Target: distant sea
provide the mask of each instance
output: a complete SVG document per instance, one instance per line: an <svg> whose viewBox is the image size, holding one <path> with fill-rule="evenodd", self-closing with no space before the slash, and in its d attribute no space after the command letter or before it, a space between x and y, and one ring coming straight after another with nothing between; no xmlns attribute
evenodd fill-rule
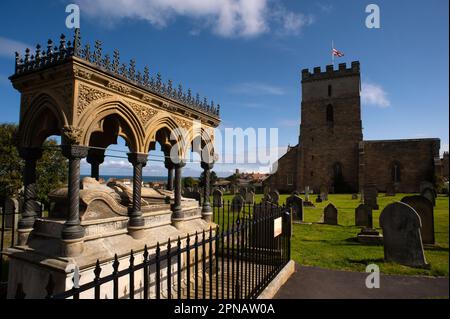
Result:
<svg viewBox="0 0 450 319"><path fill-rule="evenodd" d="M142 176L143 182L166 182L167 180L167 176ZM128 179L132 180L133 178L133 176L117 175L101 175L100 177L104 179L106 181L111 178L124 179ZM90 177L90 175L81 175L80 174L81 178L86 177Z"/></svg>

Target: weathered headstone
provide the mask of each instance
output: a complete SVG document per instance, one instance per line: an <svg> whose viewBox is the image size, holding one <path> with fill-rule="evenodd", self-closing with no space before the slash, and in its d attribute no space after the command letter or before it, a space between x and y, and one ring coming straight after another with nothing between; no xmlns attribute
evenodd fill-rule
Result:
<svg viewBox="0 0 450 319"><path fill-rule="evenodd" d="M386 186L386 196L395 196L396 192L395 191L395 185L392 183L388 183Z"/></svg>
<svg viewBox="0 0 450 319"><path fill-rule="evenodd" d="M12 228L17 229L20 211L21 209L21 203L15 198L7 198L5 202L5 228Z"/></svg>
<svg viewBox="0 0 450 319"><path fill-rule="evenodd" d="M309 201L310 188L311 187L307 186L305 188L305 201Z"/></svg>
<svg viewBox="0 0 450 319"><path fill-rule="evenodd" d="M270 192L270 196L272 201L270 201L274 204L278 205L279 203L279 198L280 196L278 191L276 190L274 190Z"/></svg>
<svg viewBox="0 0 450 319"><path fill-rule="evenodd" d="M247 192L245 199L245 203L248 204L253 205L254 203L255 197L255 193L251 190Z"/></svg>
<svg viewBox="0 0 450 319"><path fill-rule="evenodd" d="M383 230L384 244L384 257L386 261L399 263L405 265L415 267L423 267L427 265L424 253L420 230L421 226L421 219L415 210L410 206L401 202L396 202L386 206L380 214L380 225Z"/></svg>
<svg viewBox="0 0 450 319"><path fill-rule="evenodd" d="M413 208L417 213L420 217L422 226L421 229L422 242L425 244L435 244L434 219L433 204L425 197L415 195L417 196L410 196L404 197L401 201L407 204Z"/></svg>
<svg viewBox="0 0 450 319"><path fill-rule="evenodd" d="M435 206L436 200L436 194L434 190L435 189L430 188L426 188L421 191L421 196L425 197L427 199L431 202L433 206Z"/></svg>
<svg viewBox="0 0 450 319"><path fill-rule="evenodd" d="M338 223L338 212L336 207L331 203L324 208L323 217L323 222L324 224L333 225L337 225Z"/></svg>
<svg viewBox="0 0 450 319"><path fill-rule="evenodd" d="M328 201L328 187L324 186L321 186L320 189L320 199L323 201Z"/></svg>
<svg viewBox="0 0 450 319"><path fill-rule="evenodd" d="M358 198L358 194L354 193L353 195L352 193L352 200L357 200Z"/></svg>
<svg viewBox="0 0 450 319"><path fill-rule="evenodd" d="M244 204L244 199L240 194L236 194L233 198L231 203L231 207L232 211L236 213L240 213L242 211Z"/></svg>
<svg viewBox="0 0 450 319"><path fill-rule="evenodd" d="M200 192L196 191L186 191L183 195L184 197L194 199L198 201L200 207L202 204L202 196Z"/></svg>
<svg viewBox="0 0 450 319"><path fill-rule="evenodd" d="M321 203L322 201L322 199L320 195L318 195L316 199L316 203Z"/></svg>
<svg viewBox="0 0 450 319"><path fill-rule="evenodd" d="M298 220L303 221L303 202L302 198L296 195L292 195L286 199L286 205L287 207L292 209L294 219Z"/></svg>
<svg viewBox="0 0 450 319"><path fill-rule="evenodd" d="M377 201L378 192L375 184L366 184L364 188L364 204L366 204L370 206L374 210L378 210L379 208Z"/></svg>
<svg viewBox="0 0 450 319"><path fill-rule="evenodd" d="M360 204L355 210L355 224L356 226L369 227L371 228L373 223L372 220L372 209L369 205L365 204Z"/></svg>
<svg viewBox="0 0 450 319"><path fill-rule="evenodd" d="M239 193L245 200L247 193L248 192L246 187L241 187L239 190Z"/></svg>
<svg viewBox="0 0 450 319"><path fill-rule="evenodd" d="M223 197L223 193L219 189L215 189L213 193L213 206L216 207L222 207Z"/></svg>
<svg viewBox="0 0 450 319"><path fill-rule="evenodd" d="M434 187L433 183L432 183L428 181L422 181L420 184L420 190L419 192L421 193L426 189L428 188L434 191Z"/></svg>

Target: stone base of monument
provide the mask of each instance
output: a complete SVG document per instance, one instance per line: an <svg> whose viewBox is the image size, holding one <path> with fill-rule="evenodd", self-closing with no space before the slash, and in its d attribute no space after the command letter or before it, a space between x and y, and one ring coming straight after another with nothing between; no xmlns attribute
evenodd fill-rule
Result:
<svg viewBox="0 0 450 319"><path fill-rule="evenodd" d="M195 208L191 203L183 203L183 212L182 217L174 222L171 217L173 212L168 207L162 205L161 209L142 213L145 223L138 236L133 236L129 233L127 216L119 216L94 220L82 221L81 225L85 228L85 236L81 242L82 247L68 247L78 251L75 257L66 257L68 246L61 238L61 232L66 220L51 218L40 218L36 220L34 229L30 234L26 245L16 246L7 250L7 254L9 258L9 272L7 298L14 298L18 284L22 284L23 290L26 298L44 298L46 294L46 288L51 274L55 287L55 294L72 289L74 272L77 267L80 277L80 285L90 282L94 279L94 268L98 259L102 268L101 277L112 274L114 257L116 253L120 264L119 271L129 267L130 252L134 251L135 265L143 261L143 249L147 246L150 257L156 253L156 245L158 241L163 252L170 238L172 242L172 246L176 245L176 240L180 237L183 248L188 234L191 236L191 245L196 232L201 234L204 230L208 238L210 227L215 230L216 225L205 221L201 218L201 209L197 204ZM119 281L120 298L129 298L129 277ZM112 282L101 286L101 298L112 298L113 288ZM135 272L135 287L142 287L143 277L142 272ZM94 290L92 289L81 294L80 298L94 298ZM141 298L142 289L136 289L135 298ZM172 262L174 269L178 266L175 258ZM155 293L154 288L150 287L150 296ZM172 282L176 282L176 272L174 272ZM187 262L182 258L182 263ZM161 291L165 290L162 285Z"/></svg>
<svg viewBox="0 0 450 319"><path fill-rule="evenodd" d="M365 244L376 244L378 245L383 243L383 237L377 230L370 228L362 228L360 233L358 233L357 238L358 242Z"/></svg>

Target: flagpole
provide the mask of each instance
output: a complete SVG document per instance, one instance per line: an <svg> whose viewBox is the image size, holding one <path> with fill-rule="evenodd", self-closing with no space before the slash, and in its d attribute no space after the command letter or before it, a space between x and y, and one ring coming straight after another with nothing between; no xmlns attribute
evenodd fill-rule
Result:
<svg viewBox="0 0 450 319"><path fill-rule="evenodd" d="M332 63L334 69L334 51L333 53L334 47L334 40L332 40L332 51L331 49Z"/></svg>

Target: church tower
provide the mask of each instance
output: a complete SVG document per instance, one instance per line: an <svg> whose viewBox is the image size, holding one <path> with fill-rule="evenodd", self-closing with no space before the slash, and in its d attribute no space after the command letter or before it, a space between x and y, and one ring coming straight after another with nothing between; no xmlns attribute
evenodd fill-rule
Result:
<svg viewBox="0 0 450 319"><path fill-rule="evenodd" d="M322 72L320 67L315 67L312 73L307 69L302 70L302 88L301 119L299 143L300 148L297 171L297 188L301 190L308 186L317 192L323 187L327 187L329 191L340 192L358 192L358 175L359 166L358 159L359 145L362 140L362 130L360 100L360 66L359 61L351 62L351 67L347 68L345 63L339 65L338 70L334 70L332 65L327 66L325 72Z"/></svg>

